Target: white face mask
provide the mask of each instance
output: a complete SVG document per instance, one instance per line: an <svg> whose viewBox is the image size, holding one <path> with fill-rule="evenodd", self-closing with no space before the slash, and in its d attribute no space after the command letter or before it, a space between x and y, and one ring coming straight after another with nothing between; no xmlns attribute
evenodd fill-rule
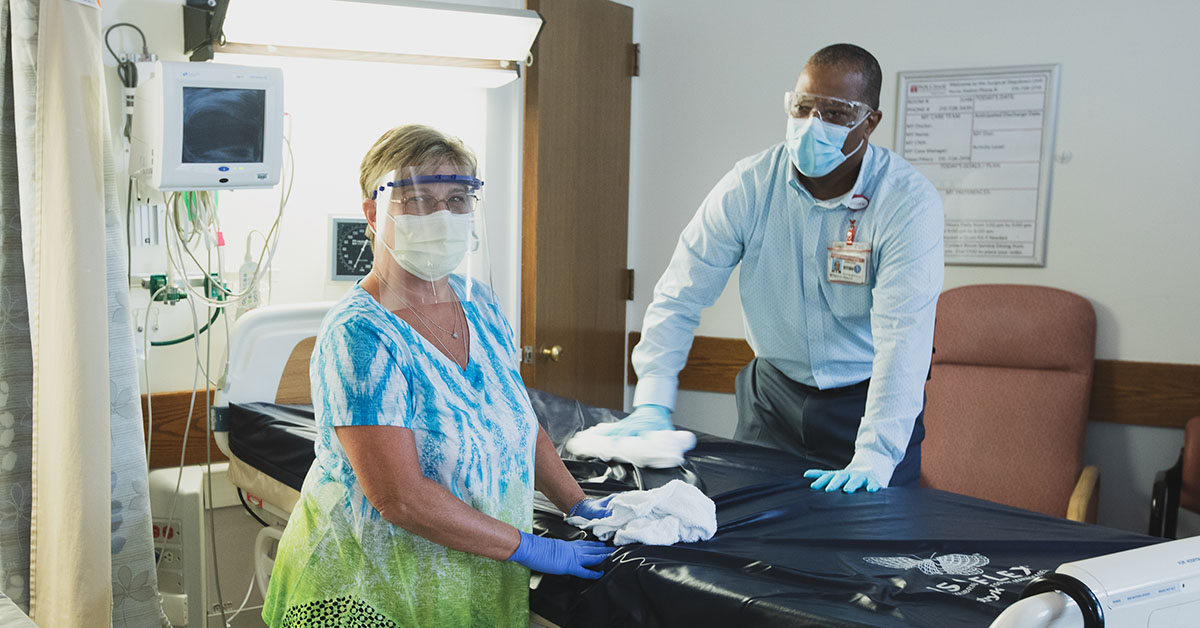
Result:
<svg viewBox="0 0 1200 628"><path fill-rule="evenodd" d="M400 266L413 275L428 281L436 281L448 275L459 265L467 253L473 225L473 214L454 214L444 209L427 215L414 215L404 214L392 216L395 248L388 247L381 237L377 239L382 248L388 251Z"/></svg>

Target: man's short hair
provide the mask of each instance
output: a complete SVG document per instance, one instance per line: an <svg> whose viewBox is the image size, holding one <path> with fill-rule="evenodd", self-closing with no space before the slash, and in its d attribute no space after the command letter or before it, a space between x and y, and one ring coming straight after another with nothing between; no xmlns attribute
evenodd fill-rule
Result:
<svg viewBox="0 0 1200 628"><path fill-rule="evenodd" d="M853 44L840 43L828 46L818 51L809 58L806 65L812 66L837 68L858 73L864 80L863 90L859 98L874 109L878 109L882 82L882 71L876 58L866 50Z"/></svg>

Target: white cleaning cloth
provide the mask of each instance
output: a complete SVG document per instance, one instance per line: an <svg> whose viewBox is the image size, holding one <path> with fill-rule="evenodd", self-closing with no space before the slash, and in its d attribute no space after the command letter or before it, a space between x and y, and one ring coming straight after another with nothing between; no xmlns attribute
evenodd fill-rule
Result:
<svg viewBox="0 0 1200 628"><path fill-rule="evenodd" d="M681 542L694 542L711 539L716 530L715 503L697 488L680 480L673 480L662 487L648 491L631 491L616 495L610 502L613 514L607 518L591 520L580 517L569 517L566 521L572 525L587 529L605 542L611 538L616 545L639 543L650 545L671 545Z"/></svg>
<svg viewBox="0 0 1200 628"><path fill-rule="evenodd" d="M617 422L599 424L578 433L567 443L566 450L576 455L631 463L639 467L666 468L681 465L684 460L683 454L695 447L696 438L693 433L683 430L663 430L646 432L637 436L617 436L610 433L618 428Z"/></svg>

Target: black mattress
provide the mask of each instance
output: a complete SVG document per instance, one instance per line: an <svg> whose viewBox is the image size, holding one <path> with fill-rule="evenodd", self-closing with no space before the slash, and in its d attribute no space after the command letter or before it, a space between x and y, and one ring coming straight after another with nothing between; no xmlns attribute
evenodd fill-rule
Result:
<svg viewBox="0 0 1200 628"><path fill-rule="evenodd" d="M285 405L261 402L245 404L230 403L227 421L230 449L241 460L297 491L301 489L305 477L315 458L314 444L317 433L312 405Z"/></svg>
<svg viewBox="0 0 1200 628"><path fill-rule="evenodd" d="M667 547L632 545L619 548L605 565L606 576L596 581L546 575L531 597L531 608L549 620L570 627L629 626L662 627L724 626L819 627L985 627L1016 598L1029 580L1064 563L1156 543L1159 539L1070 521L950 493L924 488L890 488L874 494L812 491L802 471L812 467L808 461L786 453L698 433L698 443L683 467L668 471L639 471L629 466L567 460L567 465L591 496L635 488L654 488L679 477L696 485L716 502L718 529L711 541ZM625 415L530 390L538 416L559 448L578 429ZM534 507L537 533L563 538L585 538L585 532L563 523L560 511L539 495ZM995 481L1004 482L1004 469L996 469Z"/></svg>
<svg viewBox="0 0 1200 628"><path fill-rule="evenodd" d="M606 575L597 582L558 576L545 576L529 598L532 610L563 627L648 626L937 627L985 627L1015 599L1028 581L1062 563L1148 545L1159 539L1073 522L932 489L892 488L874 494L813 492L802 474L810 462L786 453L698 433L698 443L682 467L668 470L639 469L630 465L566 459L567 467L591 496L659 486L678 478L700 487L717 505L718 531L711 541L665 547L635 545L620 547L605 564ZM298 490L313 459L314 426L311 407L257 403L231 406L229 426L232 451L242 460ZM619 419L624 413L598 408L530 389L534 410L559 450L575 432L599 422ZM561 512L539 494L535 499L535 532L565 539L585 538L588 534L563 522ZM996 469L996 481L1004 481L1004 469Z"/></svg>

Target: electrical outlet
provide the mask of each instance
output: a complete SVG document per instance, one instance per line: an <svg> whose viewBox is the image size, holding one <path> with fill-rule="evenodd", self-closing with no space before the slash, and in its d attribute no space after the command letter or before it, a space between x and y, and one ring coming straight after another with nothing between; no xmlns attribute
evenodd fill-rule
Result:
<svg viewBox="0 0 1200 628"><path fill-rule="evenodd" d="M261 298L258 285L253 282L254 277L254 273L257 267L254 261L246 261L239 270L239 288L245 295L240 303L239 310L246 311L261 306Z"/></svg>

